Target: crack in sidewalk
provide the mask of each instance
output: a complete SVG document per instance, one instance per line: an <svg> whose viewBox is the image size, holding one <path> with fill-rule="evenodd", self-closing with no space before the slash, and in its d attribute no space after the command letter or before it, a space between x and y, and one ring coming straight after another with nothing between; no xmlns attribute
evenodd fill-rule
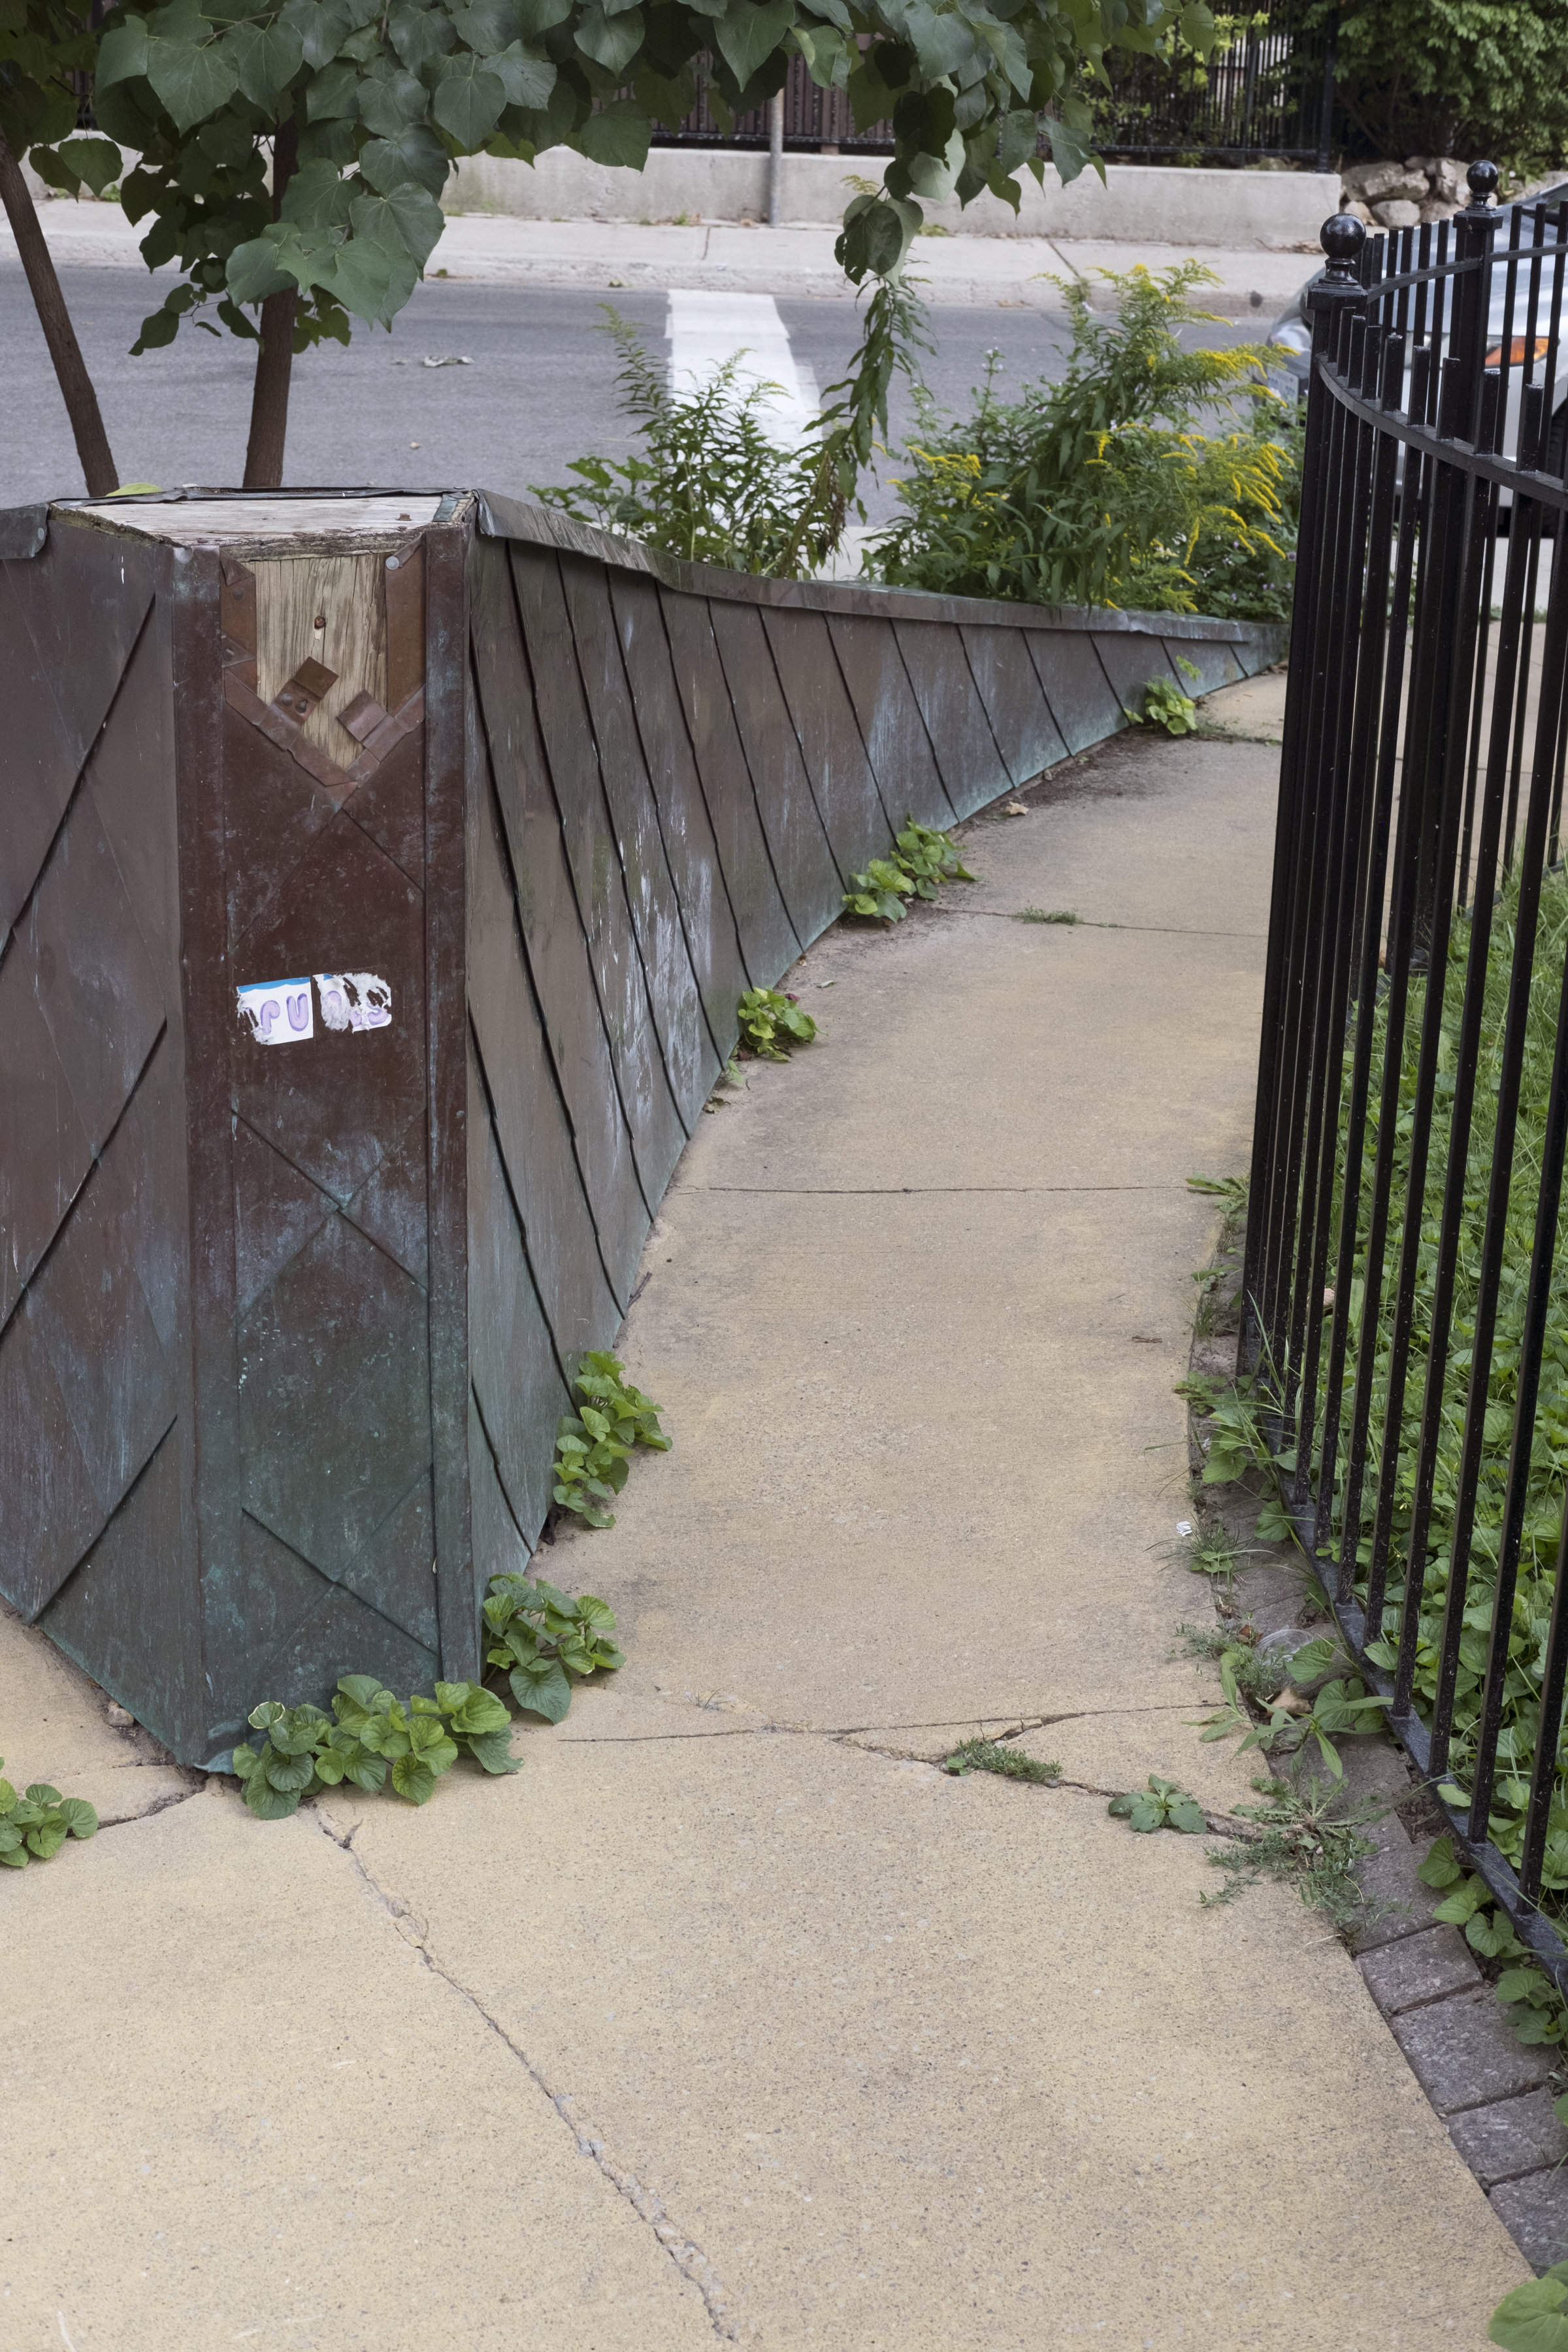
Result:
<svg viewBox="0 0 1568 2352"><path fill-rule="evenodd" d="M681 2275L700 2292L716 2336L736 2342L740 2329L728 2312L730 2298L715 2267L701 2248L672 2221L658 2196L647 2187L595 2129L579 2102L569 2093L553 2091L540 2070L475 1994L429 1948L427 1924L416 1919L405 1899L386 1893L353 1847L355 1826L340 1834L317 1805L309 1816L318 1831L343 1851L379 1906L391 1916L395 1928L431 1970L468 2004L503 2044L573 2134L579 2153L588 2158L648 2228Z"/></svg>

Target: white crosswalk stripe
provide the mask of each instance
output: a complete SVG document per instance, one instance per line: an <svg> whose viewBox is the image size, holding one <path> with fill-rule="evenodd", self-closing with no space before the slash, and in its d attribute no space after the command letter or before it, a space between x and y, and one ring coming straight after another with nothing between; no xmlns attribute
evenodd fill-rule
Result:
<svg viewBox="0 0 1568 2352"><path fill-rule="evenodd" d="M671 389L679 393L704 384L737 352L744 352L739 371L742 381L770 383L779 387L762 407L761 419L777 440L790 445L805 437L819 407L819 394L812 369L796 362L787 331L773 297L711 291L672 289L668 292L667 324Z"/></svg>

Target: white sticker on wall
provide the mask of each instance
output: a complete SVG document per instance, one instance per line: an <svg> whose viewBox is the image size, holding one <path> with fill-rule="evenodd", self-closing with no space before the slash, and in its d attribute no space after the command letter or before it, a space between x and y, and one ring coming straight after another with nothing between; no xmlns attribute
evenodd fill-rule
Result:
<svg viewBox="0 0 1568 2352"><path fill-rule="evenodd" d="M279 1045L310 1038L314 1033L312 995L309 977L299 977L272 982L239 986L237 991L238 1012L258 1044Z"/></svg>
<svg viewBox="0 0 1568 2352"><path fill-rule="evenodd" d="M373 971L317 973L315 979L321 1001L321 1017L326 1029L337 1031L370 1031L392 1024L390 985Z"/></svg>

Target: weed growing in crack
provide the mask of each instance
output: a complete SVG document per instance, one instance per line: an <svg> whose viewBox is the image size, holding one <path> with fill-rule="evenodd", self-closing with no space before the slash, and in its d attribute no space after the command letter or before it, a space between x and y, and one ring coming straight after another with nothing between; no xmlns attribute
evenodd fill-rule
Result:
<svg viewBox="0 0 1568 2352"><path fill-rule="evenodd" d="M1343 1778L1343 1765L1333 1737L1373 1729L1386 1700L1367 1691L1357 1675L1332 1673L1342 1658L1336 1634L1311 1639L1286 1658L1262 1655L1254 1644L1219 1630L1180 1628L1190 1654L1216 1659L1224 1700L1212 1716L1194 1719L1205 1744L1239 1736L1238 1754L1256 1748L1273 1754L1290 1754L1315 1738L1327 1769L1335 1781Z"/></svg>
<svg viewBox="0 0 1568 2352"><path fill-rule="evenodd" d="M897 837L889 857L870 859L864 873L850 875L850 889L843 895L843 907L849 913L890 923L903 919L906 898L936 898L941 883L951 880L974 881L950 834L918 824L910 815Z"/></svg>
<svg viewBox="0 0 1568 2352"><path fill-rule="evenodd" d="M1012 919L1022 923L1068 926L1079 926L1084 919L1075 911L1064 909L1046 909L1036 907L1028 907L1016 914Z"/></svg>
<svg viewBox="0 0 1568 2352"><path fill-rule="evenodd" d="M1060 1779L1062 1768L1059 1762L1037 1759L1010 1747L979 1738L965 1741L945 1759L944 1769L949 1774L961 1775L976 1770L1036 1783L1053 1784Z"/></svg>
<svg viewBox="0 0 1568 2352"><path fill-rule="evenodd" d="M1237 1817L1257 1826L1236 1834L1226 1844L1208 1849L1208 1861L1227 1873L1224 1885L1216 1891L1199 1895L1205 1908L1225 1904L1266 1878L1294 1884L1307 1907L1324 1912L1342 1936L1366 1921L1368 1912L1353 1873L1358 1863L1375 1849L1363 1830L1388 1809L1373 1799L1346 1807L1340 1786L1307 1776L1304 1780L1258 1779L1252 1783L1261 1801L1236 1808Z"/></svg>
<svg viewBox="0 0 1568 2352"><path fill-rule="evenodd" d="M1144 1790L1125 1792L1111 1799L1107 1810L1111 1816L1127 1819L1132 1831L1147 1834L1164 1828L1186 1834L1201 1834L1208 1825L1197 1801L1172 1782L1151 1775Z"/></svg>

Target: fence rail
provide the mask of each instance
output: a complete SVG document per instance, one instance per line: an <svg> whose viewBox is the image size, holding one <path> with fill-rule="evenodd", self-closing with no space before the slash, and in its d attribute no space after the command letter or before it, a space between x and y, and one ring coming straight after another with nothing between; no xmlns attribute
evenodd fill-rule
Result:
<svg viewBox="0 0 1568 2352"><path fill-rule="evenodd" d="M1568 205L1489 208L1496 170L1475 165L1470 208L1453 221L1375 239L1343 216L1323 228L1329 267L1308 298L1314 330L1304 482L1245 1271L1241 1364L1268 1399L1301 1540L1320 1562L1342 1634L1401 1738L1436 1788L1458 1839L1524 1938L1568 1986L1568 1955L1552 1920L1568 1906L1568 1810L1559 1762L1568 1653L1568 1254L1557 1248L1568 1109L1568 886L1560 855L1568 641L1568 578L1556 564L1568 396L1563 332Z"/></svg>
<svg viewBox="0 0 1568 2352"><path fill-rule="evenodd" d="M1130 162L1181 159L1233 162L1278 158L1329 168L1333 93L1334 29L1316 26L1307 0L1263 0L1239 22L1231 44L1204 59L1177 37L1168 55L1159 58L1114 51L1109 60L1110 88L1091 90L1095 148L1107 158ZM858 129L846 91L823 89L814 83L803 58L794 58L784 87L785 151L891 155L894 150L893 123L886 119ZM676 126L654 131L655 145L767 148L770 128L766 106L722 121L712 110L706 78L699 71L696 105ZM1049 136L1043 124L1037 152L1049 158Z"/></svg>

